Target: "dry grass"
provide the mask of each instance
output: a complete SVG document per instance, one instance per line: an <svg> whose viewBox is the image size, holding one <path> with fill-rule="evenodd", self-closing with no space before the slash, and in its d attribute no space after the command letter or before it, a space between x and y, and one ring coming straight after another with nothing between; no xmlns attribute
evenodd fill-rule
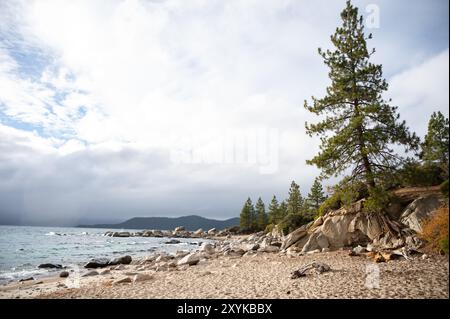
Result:
<svg viewBox="0 0 450 319"><path fill-rule="evenodd" d="M449 207L441 207L430 219L425 222L422 233L422 237L429 243L429 248L435 251L439 252L443 252L448 254L449 226Z"/></svg>

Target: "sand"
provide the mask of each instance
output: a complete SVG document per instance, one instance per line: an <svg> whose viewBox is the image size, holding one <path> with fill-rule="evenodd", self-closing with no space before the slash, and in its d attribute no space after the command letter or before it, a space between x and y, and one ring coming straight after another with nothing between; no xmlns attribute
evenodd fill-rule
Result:
<svg viewBox="0 0 450 319"><path fill-rule="evenodd" d="M365 256L350 257L346 251L335 251L302 256L281 256L276 253L263 253L256 255L231 258L224 256L209 260L183 270L158 271L138 270L139 265L128 265L122 270L112 270L109 274L83 278L78 282L71 273L71 281L61 278L40 279L41 283L28 282L0 287L0 298L185 298L352 298L449 298L449 262L446 256L431 256L427 259L416 257L409 260L402 259L376 264ZM291 279L291 272L313 261L326 263L331 266L331 271L319 275L312 273L297 279ZM113 284L113 281L126 276L133 278L133 273L143 273L152 275L151 279L143 282L133 283ZM79 288L66 288L75 281Z"/></svg>

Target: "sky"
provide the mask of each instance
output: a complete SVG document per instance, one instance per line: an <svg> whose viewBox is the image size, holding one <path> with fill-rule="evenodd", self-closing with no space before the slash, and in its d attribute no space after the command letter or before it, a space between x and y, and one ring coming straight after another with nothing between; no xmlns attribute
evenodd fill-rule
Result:
<svg viewBox="0 0 450 319"><path fill-rule="evenodd" d="M243 203L249 195L255 202L260 195L267 204L274 194L281 200L286 198L291 180L296 180L305 196L319 170L304 163L318 151L318 140L305 135L304 123L317 120L303 108L304 101L314 96L322 97L329 82L327 69L317 51L318 47L331 48L330 36L340 23L339 14L345 6L345 0L165 0L84 0L74 1L52 0L0 0L0 224L49 225L75 225L83 223L116 222L137 216L179 216L193 214L220 219L238 216ZM448 0L361 0L353 2L364 16L366 31L374 36L368 45L377 49L372 61L381 64L390 87L385 97L398 106L401 117L413 131L423 138L431 112L441 111L448 117L449 97L449 69Z"/></svg>

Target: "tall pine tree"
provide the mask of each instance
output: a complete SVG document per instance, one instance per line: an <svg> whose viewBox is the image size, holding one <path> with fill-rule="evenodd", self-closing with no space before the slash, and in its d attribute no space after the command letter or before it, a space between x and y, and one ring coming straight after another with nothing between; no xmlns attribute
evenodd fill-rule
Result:
<svg viewBox="0 0 450 319"><path fill-rule="evenodd" d="M323 191L323 188L318 177L317 179L316 177L307 198L308 208L309 213L312 217L316 215L320 206L326 199L326 197Z"/></svg>
<svg viewBox="0 0 450 319"><path fill-rule="evenodd" d="M268 223L267 217L265 209L265 205L260 196L255 206L256 216L256 229L259 230L264 230L266 227Z"/></svg>
<svg viewBox="0 0 450 319"><path fill-rule="evenodd" d="M241 211L240 218L240 228L244 231L250 231L254 230L255 220L255 213L254 209L253 204L250 198L248 198L243 207Z"/></svg>
<svg viewBox="0 0 450 319"><path fill-rule="evenodd" d="M278 217L277 223L278 223L286 217L288 213L288 206L286 202L287 201L282 201L279 206Z"/></svg>
<svg viewBox="0 0 450 319"><path fill-rule="evenodd" d="M277 199L275 195L274 195L268 207L268 215L269 223L273 224L277 224L279 221L279 212L280 214L279 208L279 204Z"/></svg>
<svg viewBox="0 0 450 319"><path fill-rule="evenodd" d="M422 150L421 157L427 165L436 165L440 167L443 173L443 178L448 179L449 171L449 119L444 117L444 115L440 112L434 112L431 117L428 126L428 131L425 137L425 141L421 145Z"/></svg>
<svg viewBox="0 0 450 319"><path fill-rule="evenodd" d="M300 215L302 212L303 207L304 209L304 200L300 192L300 188L298 184L295 183L295 181L292 181L289 192L289 196L287 200L287 214L294 215Z"/></svg>
<svg viewBox="0 0 450 319"><path fill-rule="evenodd" d="M351 167L350 180L362 180L370 191L377 185L379 177L385 173L393 170L403 161L402 157L394 153L391 146L395 144L404 146L405 151L416 150L418 145L418 138L409 132L405 122L399 122L397 107L389 105L382 96L389 87L382 74L382 66L374 64L369 61L375 50L368 51L366 40L373 38L370 33L367 37L364 33L363 17L358 15L358 9L348 1L346 7L341 14L343 25L337 28L335 34L330 37L335 49L323 51L319 48L319 53L323 58L325 63L330 69L329 76L332 84L327 88L327 95L320 99L312 97L312 106L305 101L305 108L318 116L322 116L323 120L315 124L306 124L306 131L310 136L317 135L321 137L321 144L319 153L306 163L316 166L321 169L323 177L337 176Z"/></svg>

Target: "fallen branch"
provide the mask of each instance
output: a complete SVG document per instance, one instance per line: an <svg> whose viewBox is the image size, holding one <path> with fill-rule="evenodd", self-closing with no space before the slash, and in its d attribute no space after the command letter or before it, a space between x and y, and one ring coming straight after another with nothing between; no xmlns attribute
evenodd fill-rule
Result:
<svg viewBox="0 0 450 319"><path fill-rule="evenodd" d="M309 270L314 269L317 274L321 274L325 272L330 271L331 267L328 265L324 263L317 262L313 262L313 263L307 265L291 273L291 279L295 279L306 276L306 275Z"/></svg>

